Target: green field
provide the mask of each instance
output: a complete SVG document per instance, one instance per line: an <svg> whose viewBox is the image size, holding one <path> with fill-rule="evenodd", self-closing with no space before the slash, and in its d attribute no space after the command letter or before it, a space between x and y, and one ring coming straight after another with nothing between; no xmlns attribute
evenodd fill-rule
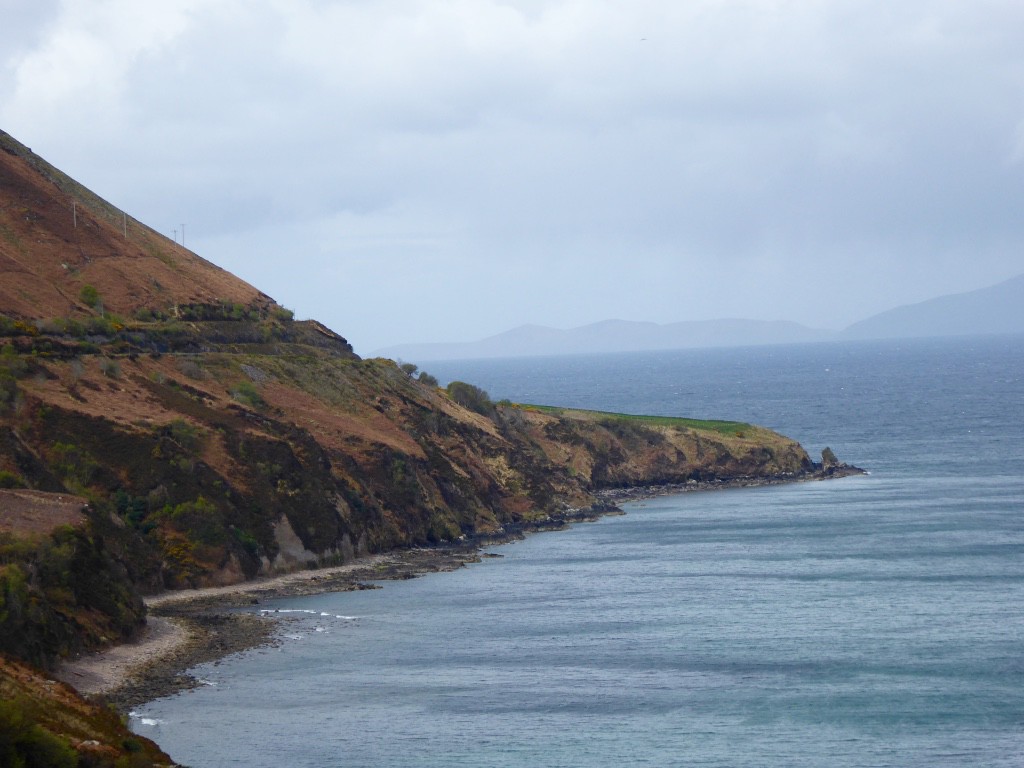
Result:
<svg viewBox="0 0 1024 768"><path fill-rule="evenodd" d="M677 417L637 415L526 404L519 404L518 407L557 415L566 415L579 414L596 419L620 420L654 426L679 427L707 431L711 431L730 436L743 437L755 427L747 423L717 420L705 420Z"/></svg>

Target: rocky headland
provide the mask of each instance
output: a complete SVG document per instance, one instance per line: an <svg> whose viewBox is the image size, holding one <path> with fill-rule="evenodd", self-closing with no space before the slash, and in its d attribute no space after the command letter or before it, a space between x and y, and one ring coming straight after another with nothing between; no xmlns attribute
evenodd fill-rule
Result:
<svg viewBox="0 0 1024 768"><path fill-rule="evenodd" d="M361 360L344 338L314 321L301 321L260 291L136 221L0 131L0 597L0 651L10 663L0 677L0 693L15 702L16 715L82 756L84 739L62 698L47 705L69 717L40 720L49 672L62 666L65 678L88 689L87 672L67 663L120 644L125 662L111 674L152 681L134 693L96 686L122 705L173 686L183 667L269 638L265 621L224 618L223 606L298 589L342 589L459 565L477 556L480 545L612 511L627 489L696 488L809 479L842 472L836 463L816 465L796 441L752 424L603 413L495 402L473 385L457 381L442 389L432 377L386 359ZM158 764L167 757L112 725L95 738L106 751L89 765L111 765L130 754L137 765ZM170 661L139 671L130 643L146 646L147 613L162 618L150 625ZM42 682L30 696L20 671L27 663ZM302 573L274 586L267 579Z"/></svg>

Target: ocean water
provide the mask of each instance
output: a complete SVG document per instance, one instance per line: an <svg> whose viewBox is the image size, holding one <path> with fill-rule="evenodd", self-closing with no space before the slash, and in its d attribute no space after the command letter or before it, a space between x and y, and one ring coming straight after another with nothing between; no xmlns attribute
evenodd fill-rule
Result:
<svg viewBox="0 0 1024 768"><path fill-rule="evenodd" d="M608 410L754 421L778 429L816 450L829 444L841 458L871 470L868 476L784 486L687 494L631 504L626 514L492 549L500 556L458 571L387 584L381 590L283 600L259 608L281 610L283 643L196 669L208 686L140 707L131 725L190 766L1020 766L1024 757L1024 337L821 345L424 365L438 378L472 380L498 398Z"/></svg>

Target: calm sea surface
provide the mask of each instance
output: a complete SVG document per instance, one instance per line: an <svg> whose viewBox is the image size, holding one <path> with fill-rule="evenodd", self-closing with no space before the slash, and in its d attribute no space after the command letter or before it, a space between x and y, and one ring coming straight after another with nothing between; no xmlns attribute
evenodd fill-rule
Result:
<svg viewBox="0 0 1024 768"><path fill-rule="evenodd" d="M1024 337L822 345L424 365L436 377L472 381L498 398L628 412L722 418L761 423L871 470L870 476L821 483L688 494L631 505L627 514L493 549L502 556L453 573L388 584L382 590L293 599L259 607L281 609L284 643L196 669L208 686L139 708L131 725L191 766L609 766L1021 766L1024 753Z"/></svg>

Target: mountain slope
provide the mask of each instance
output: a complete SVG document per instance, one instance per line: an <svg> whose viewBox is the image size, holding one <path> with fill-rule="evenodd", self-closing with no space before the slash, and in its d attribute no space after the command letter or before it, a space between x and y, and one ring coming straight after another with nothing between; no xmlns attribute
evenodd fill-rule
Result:
<svg viewBox="0 0 1024 768"><path fill-rule="evenodd" d="M844 338L882 338L1020 333L1024 333L1024 274L996 285L973 291L939 297L915 304L900 306L865 319L850 326L841 333Z"/></svg>
<svg viewBox="0 0 1024 768"><path fill-rule="evenodd" d="M173 312L175 305L225 302L250 308L271 306L272 301L248 284L129 217L43 160L0 130L0 305L6 315L25 318L87 317L90 309L80 295L87 284L97 289L106 311L129 317L141 308Z"/></svg>

